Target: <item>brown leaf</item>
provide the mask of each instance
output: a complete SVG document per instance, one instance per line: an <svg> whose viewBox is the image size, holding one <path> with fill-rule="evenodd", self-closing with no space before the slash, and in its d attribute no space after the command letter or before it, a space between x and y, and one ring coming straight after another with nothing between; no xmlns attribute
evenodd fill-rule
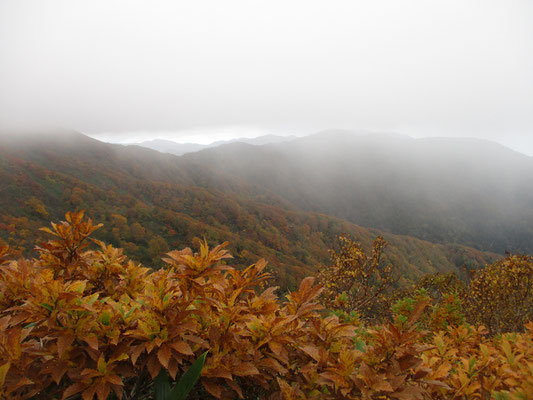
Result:
<svg viewBox="0 0 533 400"><path fill-rule="evenodd" d="M98 399L99 400L106 400L110 392L110 387L102 380L101 380L96 387L96 392Z"/></svg>
<svg viewBox="0 0 533 400"><path fill-rule="evenodd" d="M212 378L222 378L229 379L229 380L233 379L231 372L225 367L221 366L217 366L217 367L212 368L205 371L205 375Z"/></svg>
<svg viewBox="0 0 533 400"><path fill-rule="evenodd" d="M194 355L194 354L191 348L188 343L181 341L183 342L174 342L169 344L170 348L171 347L178 352L182 354L189 355Z"/></svg>
<svg viewBox="0 0 533 400"><path fill-rule="evenodd" d="M377 391L393 392L393 389L390 383L384 380L380 379L379 379L371 385L371 389Z"/></svg>
<svg viewBox="0 0 533 400"><path fill-rule="evenodd" d="M302 346L299 348L303 351L315 360L315 361L320 362L320 355L319 350L316 346L310 345L305 345L307 346Z"/></svg>
<svg viewBox="0 0 533 400"><path fill-rule="evenodd" d="M156 359L153 355L148 358L147 366L148 370L153 380L159 374L161 367L160 363L156 361Z"/></svg>
<svg viewBox="0 0 533 400"><path fill-rule="evenodd" d="M405 389L400 392L392 393L390 395L391 397L396 398L402 400L412 400L416 399L418 400L422 400L424 399L423 392L421 388L416 386L407 386Z"/></svg>
<svg viewBox="0 0 533 400"><path fill-rule="evenodd" d="M415 305L414 309L408 319L407 324L410 327L416 323L421 316L423 312L428 305L430 301L428 300L422 300L424 301L420 301Z"/></svg>
<svg viewBox="0 0 533 400"><path fill-rule="evenodd" d="M159 362L167 369L168 369L169 361L172 353L170 347L166 345L164 345L158 349L157 355Z"/></svg>
<svg viewBox="0 0 533 400"><path fill-rule="evenodd" d="M92 386L83 391L82 395L82 399L85 400L92 400L96 392L96 386Z"/></svg>
<svg viewBox="0 0 533 400"><path fill-rule="evenodd" d="M98 339L95 335L91 335L84 338L84 340L93 350L97 351L98 349Z"/></svg>
<svg viewBox="0 0 533 400"><path fill-rule="evenodd" d="M144 349L144 345L137 345L139 346L132 347L131 354L131 361L134 366L138 358L143 351Z"/></svg>
<svg viewBox="0 0 533 400"><path fill-rule="evenodd" d="M77 382L66 388L63 393L62 399L64 400L80 392L86 388L87 384L86 384L82 382Z"/></svg>
<svg viewBox="0 0 533 400"><path fill-rule="evenodd" d="M117 385L122 386L123 384L122 380L119 376L115 375L108 375L107 377L106 375L106 380L111 383L115 385Z"/></svg>
<svg viewBox="0 0 533 400"><path fill-rule="evenodd" d="M233 375L240 376L258 375L260 374L259 370L251 363L249 362L245 362L237 365L238 366L233 367L231 371Z"/></svg>
<svg viewBox="0 0 533 400"><path fill-rule="evenodd" d="M75 340L75 336L73 335L66 335L64 336L60 336L57 340L57 348L59 357L62 358L65 353Z"/></svg>
<svg viewBox="0 0 533 400"><path fill-rule="evenodd" d="M346 381L345 379L334 372L330 371L325 371L319 374L319 375L322 379L326 379L323 382L327 384L329 380L330 381L335 385L337 385L341 387L346 385Z"/></svg>
<svg viewBox="0 0 533 400"><path fill-rule="evenodd" d="M211 380L206 379L202 379L202 384L204 387L210 394L218 399L220 399L222 395L223 389L224 388L220 385Z"/></svg>

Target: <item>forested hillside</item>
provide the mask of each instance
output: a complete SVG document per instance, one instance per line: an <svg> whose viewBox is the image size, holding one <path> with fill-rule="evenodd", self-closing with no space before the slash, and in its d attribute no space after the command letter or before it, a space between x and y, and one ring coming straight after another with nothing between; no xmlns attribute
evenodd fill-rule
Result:
<svg viewBox="0 0 533 400"><path fill-rule="evenodd" d="M259 146L233 144L185 155L185 159L241 179L253 187L252 197L256 199L266 195L278 195L295 207L336 216L360 225L441 243L459 243L490 251L533 252L533 159L492 142L474 139L433 138L418 139L392 134L376 134L339 131L328 131L295 140L288 143Z"/></svg>
<svg viewBox="0 0 533 400"><path fill-rule="evenodd" d="M284 207L287 203L275 195L266 194L251 201L252 186L239 179L182 158L137 147L104 144L75 132L50 135L3 136L0 147L1 203L0 218L1 238L16 248L27 251L32 249L37 229L50 219L60 219L67 210L88 209L87 214L104 223L104 228L97 233L98 238L124 248L127 254L143 262L158 266L159 256L170 248L177 248L189 243L198 244L204 237L210 244L230 241L237 266L249 264L261 257L267 259L279 285L293 288L297 280L314 271L328 260L328 249L334 245L335 237L343 232L355 237L367 248L379 231L365 229L341 219L317 213L300 211L294 207ZM404 236L387 234L388 248L385 257L400 267L402 278L414 278L423 272L458 271L464 265L471 268L481 266L498 258L497 254L485 253L459 245L439 245Z"/></svg>

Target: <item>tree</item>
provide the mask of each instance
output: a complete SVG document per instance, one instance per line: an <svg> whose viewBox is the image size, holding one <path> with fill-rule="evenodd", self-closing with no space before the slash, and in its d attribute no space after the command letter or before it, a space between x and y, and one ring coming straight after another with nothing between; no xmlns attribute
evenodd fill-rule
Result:
<svg viewBox="0 0 533 400"><path fill-rule="evenodd" d="M41 200L40 200L35 197L32 197L24 203L30 208L32 212L36 214L42 218L48 218L49 214Z"/></svg>
<svg viewBox="0 0 533 400"><path fill-rule="evenodd" d="M533 320L533 257L525 255L512 255L485 268L471 271L471 279L468 290L463 300L469 322L476 324L481 324L488 328L491 334L496 334L507 332L523 331L526 323Z"/></svg>
<svg viewBox="0 0 533 400"><path fill-rule="evenodd" d="M139 222L134 222L130 227L130 231L133 238L136 242L138 242L145 238L146 232L146 231L143 227Z"/></svg>
<svg viewBox="0 0 533 400"><path fill-rule="evenodd" d="M148 244L148 251L150 256L155 259L160 257L165 253L169 251L169 247L165 239L158 235L157 235L150 239L150 240Z"/></svg>
<svg viewBox="0 0 533 400"><path fill-rule="evenodd" d="M324 288L321 298L327 308L340 310L348 313L357 312L362 319L369 320L378 320L389 314L389 291L393 283L392 266L381 262L382 252L387 243L382 236L378 236L373 243L371 255L366 254L358 243L345 236L338 236L338 250L330 250L331 265L321 270L318 277L320 283Z"/></svg>

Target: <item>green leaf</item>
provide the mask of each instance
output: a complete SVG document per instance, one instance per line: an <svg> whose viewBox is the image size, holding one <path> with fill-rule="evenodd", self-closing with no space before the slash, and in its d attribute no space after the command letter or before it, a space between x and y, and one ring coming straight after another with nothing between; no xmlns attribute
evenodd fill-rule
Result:
<svg viewBox="0 0 533 400"><path fill-rule="evenodd" d="M166 400L169 396L171 390L169 376L166 370L163 367L160 372L154 381L155 400Z"/></svg>
<svg viewBox="0 0 533 400"><path fill-rule="evenodd" d="M137 305L136 305L132 308L124 315L124 319L128 319L129 317L138 307Z"/></svg>
<svg viewBox="0 0 533 400"><path fill-rule="evenodd" d="M366 345L364 341L360 339L355 339L354 342L354 347L358 350L362 352L365 352L365 349Z"/></svg>
<svg viewBox="0 0 533 400"><path fill-rule="evenodd" d="M164 400L184 400L192 389L199 378L204 365L206 356L208 352L206 350L195 362L183 375L178 382L172 389L169 394Z"/></svg>
<svg viewBox="0 0 533 400"><path fill-rule="evenodd" d="M94 304L97 299L98 299L99 295L100 294L96 293L90 296L86 297L86 303L90 305Z"/></svg>
<svg viewBox="0 0 533 400"><path fill-rule="evenodd" d="M40 303L40 305L50 311L54 311L52 310L54 309L52 305L45 303Z"/></svg>
<svg viewBox="0 0 533 400"><path fill-rule="evenodd" d="M104 311L100 317L100 321L103 325L108 326L111 320L111 315L108 311Z"/></svg>

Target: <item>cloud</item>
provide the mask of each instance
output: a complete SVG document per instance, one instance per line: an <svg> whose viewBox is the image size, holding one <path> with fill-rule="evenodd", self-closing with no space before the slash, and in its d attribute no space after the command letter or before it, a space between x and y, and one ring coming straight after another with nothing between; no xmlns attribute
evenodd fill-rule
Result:
<svg viewBox="0 0 533 400"><path fill-rule="evenodd" d="M93 134L105 132L170 132L187 137L204 129L222 130L236 126L267 130L309 132L332 127L396 131L416 135L480 136L494 140L520 142L520 137L533 135L533 12L532 3L525 0L423 1L302 1L198 0L193 2L93 0L89 2L4 0L0 4L0 125L64 126Z"/></svg>

